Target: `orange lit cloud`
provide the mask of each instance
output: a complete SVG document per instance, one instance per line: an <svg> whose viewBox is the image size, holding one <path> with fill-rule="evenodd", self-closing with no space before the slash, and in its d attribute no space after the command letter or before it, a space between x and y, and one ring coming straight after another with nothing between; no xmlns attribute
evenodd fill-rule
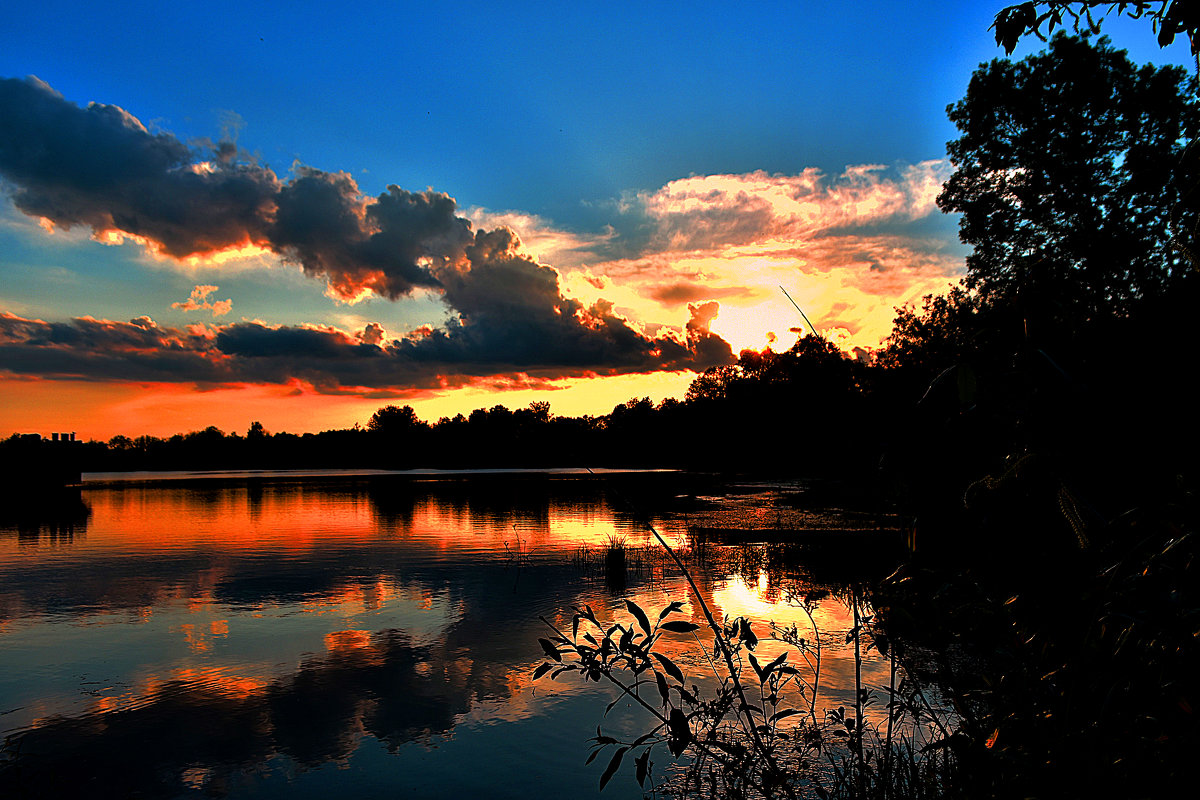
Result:
<svg viewBox="0 0 1200 800"><path fill-rule="evenodd" d="M448 193L390 187L374 197L363 193L350 173L322 171L297 163L282 177L227 140L188 146L170 133L152 132L131 114L112 104L74 105L37 78L0 81L0 119L26 120L6 134L29 145L0 151L0 170L14 207L55 237L75 227L103 243L135 242L154 258L192 266L258 268L283 260L324 285L331 299L344 304L375 296L403 303L415 295L439 297L446 310L444 323L392 331L367 318L339 327L294 320L280 326L251 321L166 328L131 308L129 323L82 316L68 321L41 321L0 308L0 377L248 391L247 387L366 400L507 392L512 397L558 389L563 397L589 382L641 374L647 386L686 385L687 375L730 360L739 348L788 347L805 323L779 287L786 290L818 329L849 352L877 347L890 329L895 307L944 289L962 271L962 256L953 236L930 223L939 218L935 200L950 166L940 159L907 166L854 165L833 176L811 167L793 175L751 173L696 175L614 200L609 220L592 231L570 231L543 217L518 211L460 210ZM232 300L211 300L218 287L203 282L173 308L228 315Z"/></svg>
<svg viewBox="0 0 1200 800"><path fill-rule="evenodd" d="M394 396L422 389L442 388L482 379L527 382L586 375L692 370L730 361L730 347L708 330L716 308L707 308L703 319L694 314L681 333L644 334L612 311L611 304L598 302L589 307L562 297L557 287L557 274L517 255L512 235L500 232L487 242L491 248L461 274L446 276L447 292L461 310L459 319L444 329L423 330L417 336L385 340L382 327L374 323L356 334L325 325L270 326L257 322L178 328L160 326L146 315L126 322L80 317L67 322L48 322L0 312L0 369L13 375L74 380L193 383L204 388L242 384L304 384L322 393Z"/></svg>
<svg viewBox="0 0 1200 800"><path fill-rule="evenodd" d="M220 288L215 285L196 285L186 301L173 303L171 307L187 311L210 310L214 318L228 314L232 309L232 299L211 301L207 298Z"/></svg>
<svg viewBox="0 0 1200 800"><path fill-rule="evenodd" d="M597 244L595 258L583 268L564 273L564 284L574 295L585 299L604 295L631 318L650 320L683 303L719 299L723 305L711 329L735 347L760 349L773 341L788 347L795 337L780 338L804 324L779 287L787 290L819 329L845 349L877 347L889 332L896 307L943 290L962 273L963 259L952 237L930 233L921 226L938 215L935 200L950 167L942 160L893 169L872 165L850 167L833 179L812 168L792 176L765 174L696 176L672 182L656 191L625 197L620 207L625 237L610 237Z"/></svg>
<svg viewBox="0 0 1200 800"><path fill-rule="evenodd" d="M593 255L598 248L613 240L615 235L612 231L601 234L585 234L557 229L552 222L536 215L514 211L497 212L479 208L467 210L466 216L478 230L505 228L518 232L524 253L540 263L552 265L559 270L577 268L593 259Z"/></svg>

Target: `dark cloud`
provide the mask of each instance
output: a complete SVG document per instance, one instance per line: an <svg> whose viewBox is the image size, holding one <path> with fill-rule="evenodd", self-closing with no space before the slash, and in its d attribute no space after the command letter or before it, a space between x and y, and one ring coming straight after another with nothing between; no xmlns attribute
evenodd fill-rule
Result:
<svg viewBox="0 0 1200 800"><path fill-rule="evenodd" d="M367 288L391 299L437 283L427 268L458 259L471 240L470 223L456 216L454 199L432 191L413 193L392 186L377 198L363 197L351 176L296 166L294 179L283 183L271 169L246 161L234 143L226 140L197 153L169 133L151 133L134 117L116 106L93 103L83 109L68 101L42 81L32 78L0 80L0 175L13 185L12 200L23 213L46 218L65 228L83 224L98 233L117 231L145 238L157 250L176 259L249 244L265 248L301 265L307 274L326 279L341 296L354 297Z"/></svg>
<svg viewBox="0 0 1200 800"><path fill-rule="evenodd" d="M717 307L714 302L694 309L684 337L647 336L613 313L608 303L587 308L554 292L518 304L516 294L490 303L481 297L471 311L442 329L428 329L407 338L384 341L381 327L373 323L358 334L317 326L269 326L251 321L219 326L163 327L144 317L126 322L78 318L66 323L30 320L0 311L0 372L60 379L195 383L200 385L285 384L300 380L325 393L391 394L460 385L502 374L518 373L522 385L570 377L689 369L698 371L734 360L729 345L707 329ZM546 269L520 257L485 262L481 269L497 268L499 281L514 271Z"/></svg>
<svg viewBox="0 0 1200 800"><path fill-rule="evenodd" d="M435 331L420 340L400 343L418 360L432 357L448 363L479 364L526 369L555 365L566 368L616 372L646 372L658 370L701 369L733 359L729 346L705 327L689 328L685 340L665 335L651 337L633 327L629 322L613 312L611 303L601 301L589 307L562 295L556 271L520 254L518 238L509 230L504 228L477 234L474 244L467 249L467 262L439 273L446 303L460 315L443 331Z"/></svg>
<svg viewBox="0 0 1200 800"><path fill-rule="evenodd" d="M137 119L118 107L94 103L82 109L64 99L38 79L0 80L0 173L16 186L12 201L24 213L47 218L64 227L87 225L97 232L115 230L152 239L165 254L180 257L251 242L260 243L280 183L272 171L253 165L215 162L211 169L196 167L192 152L176 138L166 133L151 134Z"/></svg>
<svg viewBox="0 0 1200 800"><path fill-rule="evenodd" d="M158 328L148 317L126 323L79 318L67 323L47 323L0 315L0 369L22 374L118 380L278 383L301 378L324 391L433 387L452 381L519 372L534 381L588 374L615 374L704 368L732 361L731 347L707 328L711 315L688 322L684 335L648 334L614 312L605 300L588 306L562 295L557 271L522 254L517 236L507 228L475 233L450 196L430 190L412 193L394 186L375 198L364 197L351 176L297 165L289 182L247 159L233 142L209 143L206 157L166 133L153 133L116 106L72 104L36 78L0 81L0 174L14 186L13 199L20 210L64 226L87 225L97 232L118 231L143 237L162 252L178 258L247 243L266 248L300 265L306 274L326 280L336 294L351 299L368 290L393 300L423 286L439 291L453 315L445 327L387 342L379 325L357 334L310 326L273 327L248 322L191 331Z"/></svg>
<svg viewBox="0 0 1200 800"><path fill-rule="evenodd" d="M374 345L378 345L385 339L385 332L381 325L377 323L369 323L357 336L363 343Z"/></svg>
<svg viewBox="0 0 1200 800"><path fill-rule="evenodd" d="M364 202L353 179L347 173L332 174L305 167L296 168L297 178L282 188L277 197L276 218L269 235L272 249L300 264L308 274L326 278L341 296L354 297L366 288L392 300L408 293L415 287L438 285L428 268L459 260L472 238L470 223L455 215L456 202L447 195L430 190L413 194L393 185L371 203Z"/></svg>
<svg viewBox="0 0 1200 800"><path fill-rule="evenodd" d="M236 379L205 336L170 328L161 328L144 316L126 323L77 317L68 323L31 320L0 312L0 370L17 374L88 380L114 380L138 382L179 380L198 383L225 383Z"/></svg>
<svg viewBox="0 0 1200 800"><path fill-rule="evenodd" d="M667 306L678 306L704 299L718 299L730 297L746 298L756 295L755 290L745 287L717 287L680 281L651 287L648 292L650 297Z"/></svg>

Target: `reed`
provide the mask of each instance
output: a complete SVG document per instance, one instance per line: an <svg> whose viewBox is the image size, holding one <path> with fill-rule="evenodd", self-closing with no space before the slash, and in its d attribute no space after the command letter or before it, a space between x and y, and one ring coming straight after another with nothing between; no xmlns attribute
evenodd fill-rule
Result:
<svg viewBox="0 0 1200 800"><path fill-rule="evenodd" d="M608 682L620 691L604 714L624 698L647 712L648 727L640 736L626 741L597 730L587 764L606 751L609 759L599 782L602 790L624 763L632 763L637 782L646 790L689 796L744 798L802 797L848 798L957 797L952 725L910 678L895 682L900 649L879 627L860 587L850 588L841 599L851 605L855 625L846 637L855 647L855 701L852 708L822 709L819 705L821 675L821 633L812 615L823 593L812 593L793 600L806 614L809 630L773 628L768 635L788 648L766 665L755 654L760 639L748 617L718 620L705 603L687 567L676 556L675 563L690 582L707 627L674 616L684 609L681 601L671 602L653 617L631 600L624 601L628 619L600 621L589 605L574 609L569 632L544 619L552 634L539 640L546 659L534 670L534 678L572 673L584 681ZM664 637L692 636L710 675L687 677L676 662L655 648ZM890 685L878 689L862 684L861 662L871 648L890 659ZM660 749L688 766L668 782L655 779L653 755ZM879 702L885 692L887 713L884 722L870 724L865 710ZM624 542L611 542L605 553L622 550ZM705 627L712 636L711 647L700 639ZM674 553L659 536L659 542L669 556Z"/></svg>

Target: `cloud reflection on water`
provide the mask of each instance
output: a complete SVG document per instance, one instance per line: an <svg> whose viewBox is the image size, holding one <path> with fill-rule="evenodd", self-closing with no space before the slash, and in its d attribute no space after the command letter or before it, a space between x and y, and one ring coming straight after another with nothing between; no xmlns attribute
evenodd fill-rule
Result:
<svg viewBox="0 0 1200 800"><path fill-rule="evenodd" d="M626 618L625 597L652 610L680 598L700 623L698 608L682 577L664 572L629 572L626 588L615 594L601 576L583 574L567 557L578 546L635 525L614 512L596 485L533 483L480 493L465 487L358 484L111 488L86 492L92 511L87 538L38 555L0 537L0 645L8 675L0 680L0 706L9 729L0 774L0 795L69 797L86 785L95 797L170 797L189 791L234 795L283 771L291 782L327 766L357 765L369 740L397 756L453 737L460 752L497 744L480 731L515 722L522 737L569 750L552 774L594 788L596 776L580 771L585 739L604 707L579 695L599 688L531 680L542 616L563 619L574 604L589 603L603 619ZM700 576L701 591L717 613L770 619L781 609L770 586ZM687 637L664 644L690 675L701 675L704 664ZM519 567L505 557L502 545L518 532L536 557ZM465 780L460 766L438 761L447 781ZM847 668L831 658L826 675L844 682Z"/></svg>

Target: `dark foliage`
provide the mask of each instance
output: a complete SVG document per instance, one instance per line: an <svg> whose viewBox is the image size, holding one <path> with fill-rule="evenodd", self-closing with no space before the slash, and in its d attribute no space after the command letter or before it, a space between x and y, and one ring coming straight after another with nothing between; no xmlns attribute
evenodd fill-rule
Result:
<svg viewBox="0 0 1200 800"><path fill-rule="evenodd" d="M1048 2L1026 2L1005 7L997 13L992 27L996 41L1010 55L1021 38L1032 34L1043 41L1059 27L1070 27L1077 33L1099 33L1104 20L1110 13L1148 20L1160 46L1165 47L1173 43L1177 35L1185 34L1195 55L1200 49L1200 15L1194 2L1187 0L1124 0L1120 2L1109 0L1052 0Z"/></svg>
<svg viewBox="0 0 1200 800"><path fill-rule="evenodd" d="M1193 682L1196 666L1195 456L1200 434L1194 411L1189 334L1200 285L1193 258L1196 224L1196 104L1177 70L1136 69L1102 39L1094 45L1059 35L1046 53L1012 64L997 61L977 71L967 97L949 111L964 135L949 147L958 169L939 201L944 209L963 212L963 239L975 247L963 288L900 313L884 362L929 380L917 409L918 426L899 452L907 501L917 518L914 560L874 597L887 632L928 655L908 666L946 688L963 723L950 745L971 797L1161 797L1187 793L1193 780L1186 764L1198 738Z"/></svg>
<svg viewBox="0 0 1200 800"><path fill-rule="evenodd" d="M962 135L947 146L956 169L938 200L942 210L961 213L960 237L974 248L967 260L966 286L985 304L1013 306L1030 337L1061 336L1061 328L1129 314L1138 301L1170 291L1190 267L1183 252L1172 243L1196 228L1194 161L1183 158L1184 145L1200 132L1200 107L1185 87L1186 75L1180 68L1136 68L1122 51L1112 49L1104 38L1095 43L1058 34L1047 51L1016 62L996 60L974 72L965 98L947 110Z"/></svg>
<svg viewBox="0 0 1200 800"><path fill-rule="evenodd" d="M784 353L744 351L735 364L708 370L697 377L684 400L669 398L656 406L649 398L632 398L603 416L564 417L551 414L548 401L513 410L501 404L430 423L420 419L410 405L381 407L363 427L301 435L267 432L260 422L252 423L245 435L224 432L215 427L166 438L115 436L108 443L90 442L77 446L74 458L83 471L321 468L466 468L588 466L619 467L670 467L739 472L806 474L871 474L899 406L897 372L849 359L823 338L808 336ZM823 424L798 430L792 421L800 414L819 415ZM0 444L0 456L12 451L19 436Z"/></svg>

